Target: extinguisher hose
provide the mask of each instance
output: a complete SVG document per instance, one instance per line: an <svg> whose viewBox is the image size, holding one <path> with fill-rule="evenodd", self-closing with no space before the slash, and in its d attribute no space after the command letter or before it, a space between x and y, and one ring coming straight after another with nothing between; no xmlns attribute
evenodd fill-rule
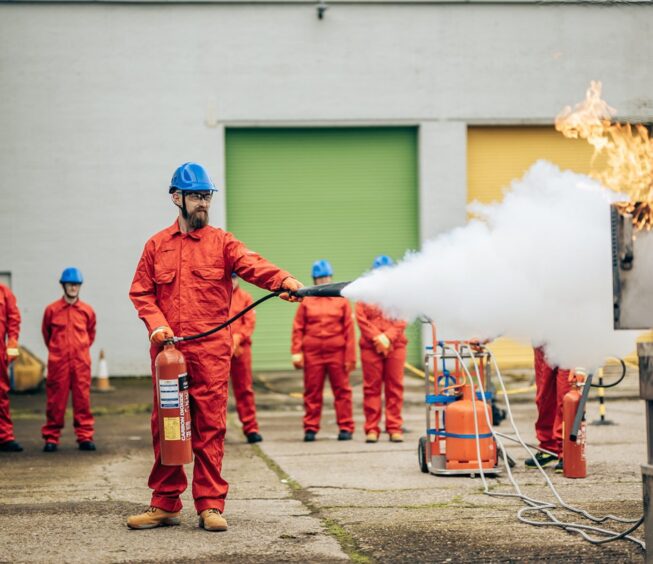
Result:
<svg viewBox="0 0 653 564"><path fill-rule="evenodd" d="M172 340L174 343L202 338L217 332L225 328L243 316L255 307L271 298L279 296L285 290L279 290L268 294L257 300L223 323L209 330L194 335L179 337L174 337Z"/></svg>
<svg viewBox="0 0 653 564"><path fill-rule="evenodd" d="M342 297L341 291L351 282L339 282L305 287L293 292L282 289L269 293L248 306L228 320L218 326L204 332L193 335L180 337L173 337L172 343L194 340L208 336L225 328L254 308L267 300L285 293L300 299L306 297Z"/></svg>
<svg viewBox="0 0 653 564"><path fill-rule="evenodd" d="M622 382L626 375L627 369L625 361L621 358L617 358L621 365L622 372L620 377L614 382L609 384L591 384L590 387L595 388L611 388L616 386Z"/></svg>

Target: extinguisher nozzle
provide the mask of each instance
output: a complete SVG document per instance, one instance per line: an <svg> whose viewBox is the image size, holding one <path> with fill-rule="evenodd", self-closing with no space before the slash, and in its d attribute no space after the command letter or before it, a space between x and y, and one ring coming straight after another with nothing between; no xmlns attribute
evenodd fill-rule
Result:
<svg viewBox="0 0 653 564"><path fill-rule="evenodd" d="M337 283L323 284L320 285L310 286L302 288L292 294L300 298L307 297L342 297L341 291L351 282L341 282Z"/></svg>

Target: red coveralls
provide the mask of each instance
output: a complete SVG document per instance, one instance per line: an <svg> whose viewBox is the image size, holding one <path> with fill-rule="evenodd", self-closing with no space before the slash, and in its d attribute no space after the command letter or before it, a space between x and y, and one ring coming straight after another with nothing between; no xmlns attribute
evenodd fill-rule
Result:
<svg viewBox="0 0 653 564"><path fill-rule="evenodd" d="M383 384L385 387L385 422L386 430L389 434L402 432L403 378L407 340L404 333L406 322L385 318L380 309L358 301L355 308L356 316L361 334L360 343L363 379L365 426L365 433L374 432L380 435L380 426L382 403L381 395ZM386 357L376 352L373 339L383 332L391 342L391 349Z"/></svg>
<svg viewBox="0 0 653 564"><path fill-rule="evenodd" d="M46 422L42 429L42 435L46 442L58 443L64 423L65 412L68 400L69 391L72 391L72 398L74 418L74 427L78 442L93 441L94 421L90 407L91 362L90 347L94 342L96 331L96 317L92 307L78 299L72 304L68 304L63 297L46 307L42 324L42 334L49 352L46 386L47 403L46 412Z"/></svg>
<svg viewBox="0 0 653 564"><path fill-rule="evenodd" d="M210 329L227 320L232 292L231 272L235 271L244 280L270 290L277 290L290 275L248 249L230 233L210 226L182 234L176 220L173 225L151 237L146 244L135 274L130 291L130 297L150 333L159 326L169 326L177 336L193 335ZM190 400L194 461L192 492L197 512L213 508L223 511L229 484L221 476L226 426L226 412L232 343L230 331L221 331L202 339L178 343L178 348L185 356L190 384ZM183 466L161 466L156 393L155 388L151 425L155 460L148 483L153 492L151 505L169 512L179 511L182 506L180 495L186 489L187 481ZM160 349L152 346L150 350L153 376L155 374L154 361Z"/></svg>
<svg viewBox="0 0 653 564"><path fill-rule="evenodd" d="M256 320L255 311L253 309L232 324L231 329L232 335L240 334L241 338L239 349L232 357L230 374L238 415L243 427L243 434L258 433L259 429L256 417L255 399L253 390L251 338L254 330ZM232 317L253 303L252 296L239 286L233 290L229 317Z"/></svg>
<svg viewBox="0 0 653 564"><path fill-rule="evenodd" d="M349 381L349 375L345 368L345 363L356 363L354 322L350 305L346 299L335 297L326 298L306 297L301 302L296 312L292 333L292 354L303 353L304 371L304 404L305 408L304 431L319 431L325 377L328 372L331 387L335 398L334 404L338 428L353 433L354 427L352 404L352 391Z"/></svg>
<svg viewBox="0 0 653 564"><path fill-rule="evenodd" d="M8 366L6 350L6 340L11 339L18 340L21 318L16 302L15 296L7 286L0 284L0 443L11 441L15 440L10 414L8 393L10 388L8 373Z"/></svg>
<svg viewBox="0 0 653 564"><path fill-rule="evenodd" d="M563 399L565 395L571 388L569 380L569 370L564 370L557 367L551 367L546 361L543 347L534 348L535 381L536 385L536 404L538 412L538 417L535 424L536 434L540 447L558 454L562 458L562 449Z"/></svg>

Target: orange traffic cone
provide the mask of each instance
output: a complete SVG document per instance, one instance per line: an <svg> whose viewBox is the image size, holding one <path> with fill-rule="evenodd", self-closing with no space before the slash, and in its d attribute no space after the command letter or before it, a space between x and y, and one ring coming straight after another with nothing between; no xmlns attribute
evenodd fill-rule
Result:
<svg viewBox="0 0 653 564"><path fill-rule="evenodd" d="M98 368L98 374L96 378L96 386L94 387L94 391L99 392L109 392L114 391L114 387L110 386L109 377L108 367L107 362L105 356L104 350L101 350L100 352Z"/></svg>

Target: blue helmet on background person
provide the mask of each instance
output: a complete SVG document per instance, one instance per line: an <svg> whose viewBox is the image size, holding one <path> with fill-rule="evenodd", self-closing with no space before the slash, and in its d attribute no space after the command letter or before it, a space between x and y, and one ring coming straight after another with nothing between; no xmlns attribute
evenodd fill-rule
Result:
<svg viewBox="0 0 653 564"><path fill-rule="evenodd" d="M333 270L329 260L322 259L314 262L312 266L312 278L320 278L334 275L333 274Z"/></svg>
<svg viewBox="0 0 653 564"><path fill-rule="evenodd" d="M62 284L66 283L81 284L83 283L83 276L81 272L78 268L72 267L68 267L63 271L59 282Z"/></svg>
<svg viewBox="0 0 653 564"><path fill-rule="evenodd" d="M206 169L200 164L193 162L187 162L178 167L175 171L171 180L169 189L169 193L173 193L175 190L188 191L207 191L216 192L217 190L210 177Z"/></svg>
<svg viewBox="0 0 653 564"><path fill-rule="evenodd" d="M374 259L372 267L375 269L383 267L390 266L394 265L394 261L390 257L386 255L379 255Z"/></svg>

